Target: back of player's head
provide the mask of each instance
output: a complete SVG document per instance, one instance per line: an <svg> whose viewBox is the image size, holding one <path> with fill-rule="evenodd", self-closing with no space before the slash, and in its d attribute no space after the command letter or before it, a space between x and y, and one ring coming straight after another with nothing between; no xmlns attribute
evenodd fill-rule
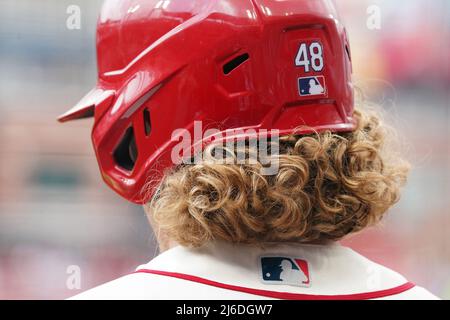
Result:
<svg viewBox="0 0 450 320"><path fill-rule="evenodd" d="M261 174L262 162L256 161L244 164L216 162L211 150L200 163L180 166L168 173L159 188L159 192L150 203L149 212L168 236L179 243L189 246L198 246L215 239L228 242L258 244L266 242L289 242L316 243L339 240L349 234L359 231L380 221L386 212L399 200L401 188L406 180L409 164L400 157L391 142L395 134L384 124L377 109L358 107L353 114L358 124L354 132L340 133L325 132L282 137L278 143L279 155L272 155L272 161L278 161L278 171L272 175ZM238 159L239 146L229 149L230 159ZM247 154L258 153L249 144L244 148Z"/></svg>
<svg viewBox="0 0 450 320"><path fill-rule="evenodd" d="M241 139L246 136L264 136L266 131L277 130L280 136L313 130L339 132L350 131L354 128L350 49L347 35L331 0L208 0L198 1L176 0L169 1L149 0L106 0L103 5L97 28L98 81L94 89L72 109L60 117L61 121L90 117L95 119L91 137L103 179L115 191L129 201L144 203L151 197L153 188L148 188L149 183L155 188L166 170L177 165L178 142L186 136L192 137L191 142L180 150L180 157L187 158L191 148L202 149L218 138ZM308 79L318 79L324 88L320 93L302 88L303 82L309 83ZM200 135L196 131L196 122L201 122Z"/></svg>

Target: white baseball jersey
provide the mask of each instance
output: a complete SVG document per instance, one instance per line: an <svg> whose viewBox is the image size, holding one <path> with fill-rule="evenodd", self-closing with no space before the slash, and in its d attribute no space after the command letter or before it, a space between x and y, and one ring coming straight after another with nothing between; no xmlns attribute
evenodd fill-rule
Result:
<svg viewBox="0 0 450 320"><path fill-rule="evenodd" d="M436 296L408 281L398 273L371 261L352 250L338 244L326 245L272 244L261 247L220 243L212 243L203 247L194 249L178 246L162 253L147 264L139 266L135 272L77 295L73 299L187 299L317 299L438 299Z"/></svg>

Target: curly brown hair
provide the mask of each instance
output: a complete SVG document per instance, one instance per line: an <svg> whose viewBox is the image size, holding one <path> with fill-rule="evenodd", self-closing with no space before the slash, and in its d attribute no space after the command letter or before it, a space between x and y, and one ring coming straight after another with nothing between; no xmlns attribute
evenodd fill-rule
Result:
<svg viewBox="0 0 450 320"><path fill-rule="evenodd" d="M386 139L390 135L388 127L384 125L377 110L368 108L354 110L357 127L353 132L339 133L325 132L284 137L279 140L279 171L273 175L261 175L260 170L263 165L259 162L244 164L230 164L218 163L210 160L195 164L180 166L167 174L159 186L157 194L148 205L153 219L169 238L184 246L199 246L211 240L221 240L234 243L261 244L265 242L293 242L306 243L336 240L379 222L387 210L399 200L401 186L405 183L409 169L408 163L399 157L392 156L392 151L386 148Z"/></svg>

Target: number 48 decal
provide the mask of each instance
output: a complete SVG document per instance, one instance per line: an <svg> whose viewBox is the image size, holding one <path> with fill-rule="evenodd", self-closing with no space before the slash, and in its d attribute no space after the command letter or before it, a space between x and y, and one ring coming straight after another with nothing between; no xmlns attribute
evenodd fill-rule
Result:
<svg viewBox="0 0 450 320"><path fill-rule="evenodd" d="M310 66L314 71L318 72L322 71L324 66L323 51L322 45L318 42L312 42L311 44L301 43L295 59L295 65L298 67L304 67L305 73L310 72Z"/></svg>

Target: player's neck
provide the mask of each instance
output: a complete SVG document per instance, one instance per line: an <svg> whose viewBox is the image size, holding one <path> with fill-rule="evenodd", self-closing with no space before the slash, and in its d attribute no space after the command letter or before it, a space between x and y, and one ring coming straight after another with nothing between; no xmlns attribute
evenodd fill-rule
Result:
<svg viewBox="0 0 450 320"><path fill-rule="evenodd" d="M162 238L164 239L158 239L159 250L161 253L166 251L179 245L178 244L178 243L174 241L167 238Z"/></svg>

